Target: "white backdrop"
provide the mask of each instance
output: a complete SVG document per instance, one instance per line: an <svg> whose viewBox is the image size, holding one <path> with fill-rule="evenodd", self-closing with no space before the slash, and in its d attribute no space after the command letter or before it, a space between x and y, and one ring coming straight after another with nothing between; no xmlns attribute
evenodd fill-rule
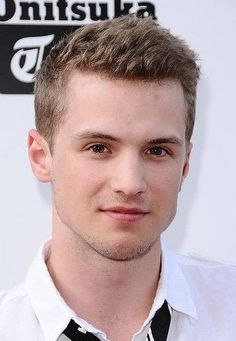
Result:
<svg viewBox="0 0 236 341"><path fill-rule="evenodd" d="M197 107L197 118L193 140L194 147L192 155L190 174L180 194L178 214L173 224L164 235L164 239L171 247L184 253L236 264L236 171L235 133L236 119L235 105L236 91L235 87L236 71L236 0L160 0L156 2L157 15L161 24L171 29L172 32L184 38L200 55L202 70ZM27 132L34 124L33 95L0 95L0 113L1 117L0 130L0 205L1 213L0 264L1 274L0 289L8 288L23 279L31 260L43 240L50 237L51 224L50 209L50 185L37 183L31 172L27 156ZM0 54L5 50L2 46Z"/></svg>

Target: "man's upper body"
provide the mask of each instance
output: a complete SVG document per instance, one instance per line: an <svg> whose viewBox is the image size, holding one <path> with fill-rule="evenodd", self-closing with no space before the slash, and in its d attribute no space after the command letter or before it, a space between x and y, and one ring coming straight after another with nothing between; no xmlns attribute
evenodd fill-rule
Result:
<svg viewBox="0 0 236 341"><path fill-rule="evenodd" d="M38 260L31 270L25 285L2 298L4 316L23 316L18 325L27 340L28 334L35 341L34 329L40 334L51 328L55 340L72 316L86 330L88 323L104 333L110 341L129 341L142 328L149 315L151 326L155 319L154 313L165 300L171 311L169 339L190 340L200 336L202 340L220 339L227 334L228 340L234 338L234 271L215 266L204 265L195 261L172 257L162 269L160 236L175 217L178 194L189 169L189 159L192 146L191 142L195 113L196 89L199 72L195 55L182 40L175 37L155 23L152 19L142 19L129 16L92 24L76 31L57 44L46 59L36 77L35 94L36 130L30 130L28 142L29 156L33 172L39 181L52 183L52 242L46 261L46 267ZM146 336L137 336L136 341L145 340ZM165 290L161 290L162 273ZM148 335L150 341L154 335ZM68 339L67 333L63 338Z"/></svg>
<svg viewBox="0 0 236 341"><path fill-rule="evenodd" d="M221 341L225 340L232 341L236 340L236 332L235 328L236 318L235 310L236 302L235 290L236 282L235 268L212 262L203 261L195 258L177 255L163 246L162 250L161 273L159 284L150 310L146 318L130 339L134 341L159 340L155 338L155 327L158 331L159 323L152 327L152 320L156 312L166 300L170 310L171 319L167 341ZM0 340L5 341L17 340L22 341L52 341L75 340L90 340L89 335L93 334L98 340L106 341L109 339L104 332L91 324L89 320L84 320L69 307L61 296L54 284L47 269L46 262L50 253L50 243L48 242L41 249L31 266L26 277L25 282L7 292L2 292L0 300ZM64 338L64 332L72 319L79 327L77 339ZM97 289L99 296L99 285ZM140 299L137 295L136 300Z"/></svg>

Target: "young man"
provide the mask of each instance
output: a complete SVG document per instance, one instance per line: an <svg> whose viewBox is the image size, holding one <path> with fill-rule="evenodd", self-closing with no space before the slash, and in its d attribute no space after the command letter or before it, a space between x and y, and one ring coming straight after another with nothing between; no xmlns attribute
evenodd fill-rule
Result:
<svg viewBox="0 0 236 341"><path fill-rule="evenodd" d="M52 190L53 228L52 241L45 244L33 263L23 284L3 294L0 303L0 341L32 341L100 340L123 341L165 340L178 341L200 340L231 341L236 339L235 289L236 276L233 268L175 255L161 245L160 234L169 226L175 215L178 194L189 169L189 158L192 146L190 142L194 124L196 89L199 72L195 55L184 42L174 36L150 19L139 19L132 15L91 25L78 30L57 44L45 61L36 77L35 89L36 129L29 132L29 156L34 174L40 182L51 182Z"/></svg>

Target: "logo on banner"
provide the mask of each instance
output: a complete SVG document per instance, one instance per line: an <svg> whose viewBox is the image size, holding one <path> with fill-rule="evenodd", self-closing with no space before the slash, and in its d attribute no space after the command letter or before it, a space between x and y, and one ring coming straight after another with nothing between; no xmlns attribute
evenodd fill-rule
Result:
<svg viewBox="0 0 236 341"><path fill-rule="evenodd" d="M47 35L49 36L33 37L23 38L17 41L13 48L14 50L18 50L13 56L11 62L10 67L13 74L18 80L22 82L29 83L33 82L33 78L35 73L40 67L44 55L45 47L49 45L54 39L54 35ZM25 61L21 64L21 59Z"/></svg>
<svg viewBox="0 0 236 341"><path fill-rule="evenodd" d="M51 1L38 1L0 0L0 29L2 33L0 39L0 43L4 52L0 56L0 93L13 94L23 94L32 93L35 72L39 69L43 59L47 56L54 44L66 34L80 27L89 23L121 16L131 13L135 13L141 17L151 16L156 20L155 7L155 0L151 1L124 1L120 0L92 1L87 1L81 2L65 0Z"/></svg>

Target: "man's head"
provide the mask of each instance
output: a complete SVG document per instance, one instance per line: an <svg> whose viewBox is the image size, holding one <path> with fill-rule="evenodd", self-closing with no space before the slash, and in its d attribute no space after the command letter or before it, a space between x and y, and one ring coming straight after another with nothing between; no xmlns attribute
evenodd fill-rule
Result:
<svg viewBox="0 0 236 341"><path fill-rule="evenodd" d="M174 36L167 30L160 26L150 18L143 19L130 15L89 25L76 31L57 44L46 59L36 77L35 88L36 128L45 137L52 149L54 136L66 113L65 100L69 78L74 70L84 72L100 74L110 79L118 79L149 82L160 82L167 79L176 80L180 83L183 89L187 108L186 119L186 140L190 141L193 129L195 114L196 88L200 70L196 64L196 56L193 51L189 49L185 42Z"/></svg>
<svg viewBox="0 0 236 341"><path fill-rule="evenodd" d="M79 250L96 253L113 260L126 260L135 259L148 254L159 241L161 232L168 227L176 213L177 199L183 180L188 174L191 145L190 140L194 121L196 85L199 73L194 54L183 43L158 26L150 19L138 19L133 16L129 16L88 26L74 33L54 48L36 78L36 120L38 131L32 130L29 135L29 154L34 173L40 181L51 181L53 197L53 218L56 238L63 243L67 240L75 241Z"/></svg>

